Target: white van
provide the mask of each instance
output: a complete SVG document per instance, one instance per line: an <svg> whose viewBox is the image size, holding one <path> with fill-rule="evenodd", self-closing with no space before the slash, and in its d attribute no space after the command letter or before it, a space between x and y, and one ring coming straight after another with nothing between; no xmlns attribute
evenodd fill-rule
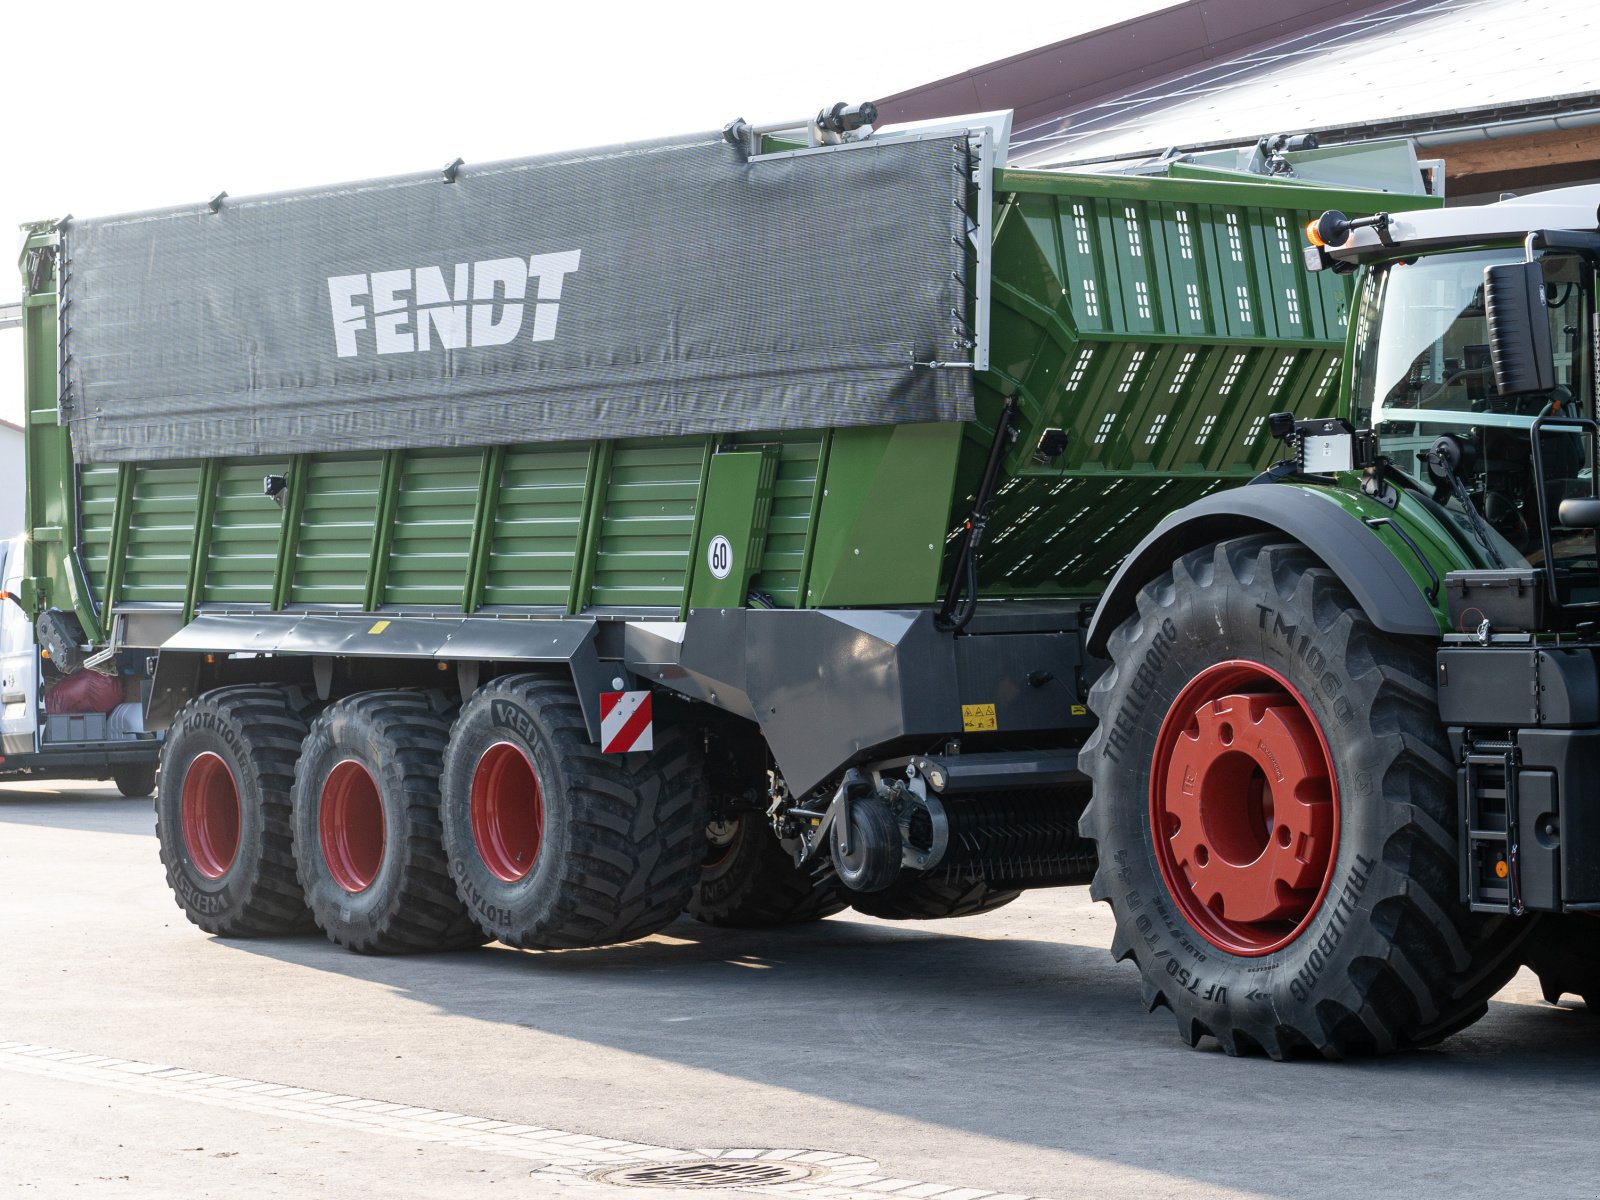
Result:
<svg viewBox="0 0 1600 1200"><path fill-rule="evenodd" d="M103 713L49 712L47 672L55 672L39 651L33 623L17 598L24 570L23 537L0 542L0 681L0 780L24 778L111 778L125 797L149 796L155 787L160 737L143 731L140 703L134 699L119 703Z"/></svg>

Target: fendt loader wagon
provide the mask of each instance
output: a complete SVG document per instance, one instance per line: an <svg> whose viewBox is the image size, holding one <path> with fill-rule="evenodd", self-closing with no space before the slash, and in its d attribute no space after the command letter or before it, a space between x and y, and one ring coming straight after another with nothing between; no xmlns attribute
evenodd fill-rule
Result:
<svg viewBox="0 0 1600 1200"><path fill-rule="evenodd" d="M839 106L804 121L244 199L29 227L25 247L30 543L20 600L36 617L75 621L86 654L149 658L148 728L166 729L157 800L160 852L179 905L200 928L231 937L321 929L357 952L600 945L645 936L686 911L714 925L775 926L853 909L884 918L945 918L995 909L1030 888L1089 882L1116 910L1116 953L1138 961L1148 1002L1175 1010L1184 1039L1273 1054L1379 1051L1433 1041L1473 1020L1535 942L1548 988L1585 992L1596 977L1581 914L1600 903L1600 834L1577 780L1598 775L1600 685L1585 614L1595 602L1592 374L1594 194L1444 213L1434 198L1320 186L1275 152L1264 176L1180 162L1130 176L1004 170L1008 116L872 131L870 109ZM1304 258L1301 229L1323 213L1320 248Z"/></svg>

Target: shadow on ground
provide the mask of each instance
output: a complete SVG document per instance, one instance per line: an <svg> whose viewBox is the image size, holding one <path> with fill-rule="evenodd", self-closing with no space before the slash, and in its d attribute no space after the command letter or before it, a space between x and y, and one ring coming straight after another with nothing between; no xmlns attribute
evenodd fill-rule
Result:
<svg viewBox="0 0 1600 1200"><path fill-rule="evenodd" d="M843 917L775 931L723 931L683 918L654 938L622 946L567 952L520 952L496 946L450 955L364 959L316 938L215 941L213 947L377 985L426 1007L401 1013L408 1068L427 1069L430 1015L440 1011L501 1027L464 1040L473 1065L517 1087L539 1087L534 1053L560 1068L569 1047L519 1035L525 1029L570 1040L572 1056L599 1046L640 1056L640 1066L621 1071L657 1102L651 1062L695 1068L700 1090L749 1082L785 1091L750 1093L768 1106L794 1099L769 1144L807 1144L807 1103L834 1102L921 1122L925 1130L968 1132L1029 1153L1031 1147L1167 1174L1175 1197L1196 1183L1288 1198L1352 1195L1453 1195L1463 1180L1496 1180L1496 1190L1576 1195L1558 1182L1591 1179L1600 1128L1600 1019L1582 1008L1541 1005L1525 977L1514 983L1480 1023L1434 1049L1381 1060L1338 1063L1227 1059L1208 1041L1199 1053L1182 1047L1168 1013L1142 1013L1135 971L1106 954L1108 926L1077 896L1032 894L997 914L942 923L895 924ZM0 821L144 835L152 827L148 803L80 794L17 803L0 788ZM296 1051L314 1053L318 1037L361 1035L382 1044L385 1029L361 1027L361 993L348 991L337 1029L305 1024ZM183 956L184 975L204 969L203 953ZM464 1053L460 1032L432 1054ZM685 1138L693 1139L694 1109L684 1107ZM1080 1181L1053 1194L1088 1195Z"/></svg>
<svg viewBox="0 0 1600 1200"><path fill-rule="evenodd" d="M1199 1053L1181 1046L1168 1013L1142 1013L1133 969L1112 964L1104 947L1002 935L1003 924L988 917L982 935L962 933L962 922L903 926L838 919L770 933L718 930L682 919L654 939L624 946L568 952L520 952L499 947L405 960L360 958L314 940L235 943L253 953L379 983L448 1012L522 1027L992 1137L1282 1197L1348 1195L1352 1152L1382 1160L1399 1196L1406 1178L1463 1177L1477 1165L1490 1178L1505 1149L1491 1138L1471 1141L1446 1162L1421 1147L1458 1144L1464 1130L1493 1128L1510 1111L1539 1111L1540 1122L1518 1126L1517 1157L1579 1172L1593 1168L1600 1020L1583 1009L1497 1001L1484 1021L1436 1049L1374 1061L1294 1063L1228 1059L1209 1041Z"/></svg>

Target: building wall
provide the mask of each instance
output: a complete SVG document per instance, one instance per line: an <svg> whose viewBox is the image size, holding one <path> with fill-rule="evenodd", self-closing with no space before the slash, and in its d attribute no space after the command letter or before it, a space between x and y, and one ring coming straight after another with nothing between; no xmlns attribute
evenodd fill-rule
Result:
<svg viewBox="0 0 1600 1200"><path fill-rule="evenodd" d="M22 431L8 422L0 421L0 540L4 540L21 531L23 526L24 454Z"/></svg>

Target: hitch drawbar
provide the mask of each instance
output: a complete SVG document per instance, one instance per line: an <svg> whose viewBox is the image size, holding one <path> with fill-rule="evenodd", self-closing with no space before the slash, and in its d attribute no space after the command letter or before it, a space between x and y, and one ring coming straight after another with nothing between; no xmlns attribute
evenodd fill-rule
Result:
<svg viewBox="0 0 1600 1200"><path fill-rule="evenodd" d="M783 823L784 842L799 865L827 853L841 882L852 891L869 892L889 887L903 870L1035 887L1082 882L1092 876L1096 860L1093 844L1077 834L1077 821L1088 795L1075 750L962 755L920 756L848 771L826 807L793 806L774 816Z"/></svg>

